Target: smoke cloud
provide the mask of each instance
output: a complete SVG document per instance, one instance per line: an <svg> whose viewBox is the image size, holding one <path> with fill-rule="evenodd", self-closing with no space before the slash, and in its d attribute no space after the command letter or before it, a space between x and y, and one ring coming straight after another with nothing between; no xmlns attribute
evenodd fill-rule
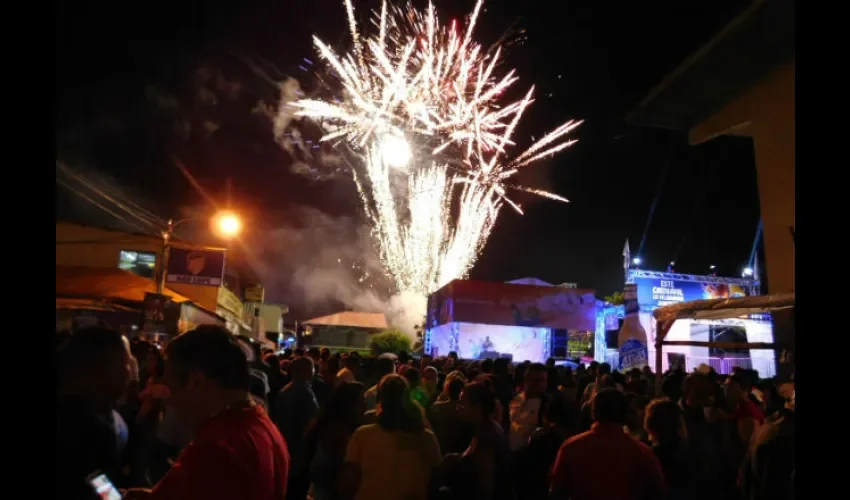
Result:
<svg viewBox="0 0 850 500"><path fill-rule="evenodd" d="M263 256L259 271L268 296L278 298L292 308L309 315L329 314L343 310L384 313L390 325L399 328L414 339L415 326L422 324L425 312L426 298L410 293L395 293L390 282L386 277L373 243L368 226L352 217L335 217L311 207L302 207L293 218L303 222L302 227L282 227L266 232L262 242L255 245Z"/></svg>

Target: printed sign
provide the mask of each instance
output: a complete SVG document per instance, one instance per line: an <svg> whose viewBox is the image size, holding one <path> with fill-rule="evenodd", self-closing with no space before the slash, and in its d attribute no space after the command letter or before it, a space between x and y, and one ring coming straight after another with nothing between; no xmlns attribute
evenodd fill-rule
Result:
<svg viewBox="0 0 850 500"><path fill-rule="evenodd" d="M749 294L744 286L733 284L678 280L642 277L635 277L634 282L637 287L637 300L640 306L645 309L650 309L676 303L689 301L711 299L744 297Z"/></svg>
<svg viewBox="0 0 850 500"><path fill-rule="evenodd" d="M222 285L226 256L224 250L196 250L175 248L171 247L168 264L167 282L218 287Z"/></svg>
<svg viewBox="0 0 850 500"><path fill-rule="evenodd" d="M622 370L629 370L633 368L641 368L648 365L648 351L646 345L635 339L630 339L623 343L619 350L620 368Z"/></svg>
<svg viewBox="0 0 850 500"><path fill-rule="evenodd" d="M142 331L148 333L171 333L176 332L180 308L172 302L170 297L153 293L146 293L143 304Z"/></svg>

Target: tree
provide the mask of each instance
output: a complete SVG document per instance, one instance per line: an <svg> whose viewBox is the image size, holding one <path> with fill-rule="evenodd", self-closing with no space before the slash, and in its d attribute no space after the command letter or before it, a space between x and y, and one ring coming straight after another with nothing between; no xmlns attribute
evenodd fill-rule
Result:
<svg viewBox="0 0 850 500"><path fill-rule="evenodd" d="M620 305L624 304L624 292L617 291L611 295L604 297L604 301L612 305Z"/></svg>
<svg viewBox="0 0 850 500"><path fill-rule="evenodd" d="M379 333L372 335L370 341L370 347L373 353L377 355L389 352L395 354L403 351L408 353L411 349L411 342L409 337L396 328L389 328Z"/></svg>

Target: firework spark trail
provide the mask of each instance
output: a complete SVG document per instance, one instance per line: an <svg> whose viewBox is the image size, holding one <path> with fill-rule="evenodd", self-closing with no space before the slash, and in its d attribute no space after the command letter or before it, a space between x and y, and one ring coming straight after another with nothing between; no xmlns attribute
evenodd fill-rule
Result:
<svg viewBox="0 0 850 500"><path fill-rule="evenodd" d="M319 54L338 77L343 99L303 99L292 103L298 115L312 118L325 125L326 134L320 141L342 141L359 159L364 173L353 172L384 266L399 290L427 294L446 283L467 274L487 240L504 202L522 214L521 206L508 197L508 191L526 192L561 202L568 201L559 195L510 183L510 178L525 166L569 147L574 141L564 138L582 122L571 120L552 131L519 155L508 157L508 150L515 145L512 138L522 114L533 101L533 86L520 101L504 103L500 98L519 78L512 69L497 77L503 51L498 45L486 51L472 38L484 1L477 0L465 31L459 34L454 22L447 26L441 25L431 2L423 12L408 4L389 7L385 0L371 21L378 31L373 36L358 29L352 0L344 0L353 47L341 55L314 36L314 42ZM398 149L401 142L403 151L388 151L391 143Z"/></svg>

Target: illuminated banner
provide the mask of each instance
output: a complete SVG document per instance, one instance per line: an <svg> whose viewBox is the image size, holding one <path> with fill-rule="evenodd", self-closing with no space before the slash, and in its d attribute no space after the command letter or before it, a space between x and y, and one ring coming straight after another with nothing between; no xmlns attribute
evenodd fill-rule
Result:
<svg viewBox="0 0 850 500"><path fill-rule="evenodd" d="M623 344L619 350L620 370L629 370L635 368L641 368L648 365L648 351L646 345L635 339L630 339Z"/></svg>
<svg viewBox="0 0 850 500"><path fill-rule="evenodd" d="M635 277L634 282L637 287L637 297L639 306L644 309L650 309L680 302L711 299L745 297L747 293L746 289L740 285L664 279L660 278Z"/></svg>
<svg viewBox="0 0 850 500"><path fill-rule="evenodd" d="M513 326L540 327L582 331L595 331L596 321L595 290L526 285L466 280L455 280L429 297L427 324L429 328L453 322Z"/></svg>
<svg viewBox="0 0 850 500"><path fill-rule="evenodd" d="M196 250L175 248L171 247L168 263L167 282L172 283L213 286L221 286L225 264L225 252L221 250Z"/></svg>

